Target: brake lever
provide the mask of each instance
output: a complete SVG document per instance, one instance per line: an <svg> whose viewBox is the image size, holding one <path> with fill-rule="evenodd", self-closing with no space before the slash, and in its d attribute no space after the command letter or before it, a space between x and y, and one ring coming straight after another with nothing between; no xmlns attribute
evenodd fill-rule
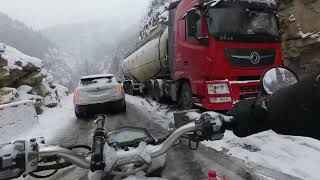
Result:
<svg viewBox="0 0 320 180"><path fill-rule="evenodd" d="M197 126L195 134L202 140L208 140L212 141L216 140L220 140L224 137L225 129L225 125L224 125L226 120L225 120L224 116L218 113L212 112L206 112L201 114L200 118L195 121L195 122ZM227 121L230 120L232 119L227 119Z"/></svg>

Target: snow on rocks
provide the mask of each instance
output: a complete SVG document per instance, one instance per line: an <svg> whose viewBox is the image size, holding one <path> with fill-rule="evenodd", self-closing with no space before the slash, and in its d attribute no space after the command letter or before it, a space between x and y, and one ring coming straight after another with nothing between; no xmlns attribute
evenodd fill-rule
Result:
<svg viewBox="0 0 320 180"><path fill-rule="evenodd" d="M0 88L0 105L3 104L9 103L14 101L18 96L18 93L16 89L15 88L3 87L4 88Z"/></svg>
<svg viewBox="0 0 320 180"><path fill-rule="evenodd" d="M40 60L40 59L28 56L22 53L16 49L12 47L4 45L5 44L0 43L0 53L2 49L2 51L1 56L8 61L8 64L9 68L18 68L25 67L29 65L33 66L40 69L41 68L43 67L42 60Z"/></svg>
<svg viewBox="0 0 320 180"><path fill-rule="evenodd" d="M53 107L57 106L60 101L60 97L64 95L68 94L68 89L55 83L54 82L50 74L48 74L47 70L43 68L42 60L28 56L20 52L16 49L5 45L0 42L0 104L4 104L24 100L33 100L36 102L37 112L41 113L40 106Z"/></svg>
<svg viewBox="0 0 320 180"><path fill-rule="evenodd" d="M61 85L54 83L52 77L47 77L49 78L44 79L42 83L42 91L46 93L46 95L43 102L44 106L49 107L55 107L60 103L61 99L61 97L65 96L69 94L69 90L65 87Z"/></svg>
<svg viewBox="0 0 320 180"><path fill-rule="evenodd" d="M159 23L163 23L168 21L169 11L168 13L168 8L171 2L174 2L178 0L153 0L149 9L146 16L143 21L143 24L140 30L140 41L142 41L147 37L148 37L151 32L157 27Z"/></svg>
<svg viewBox="0 0 320 180"><path fill-rule="evenodd" d="M40 82L46 75L42 70L43 67L42 60L28 56L22 53L16 49L5 45L0 43L0 47L2 47L0 53L0 87L12 87L16 85L20 85L27 84L33 86Z"/></svg>

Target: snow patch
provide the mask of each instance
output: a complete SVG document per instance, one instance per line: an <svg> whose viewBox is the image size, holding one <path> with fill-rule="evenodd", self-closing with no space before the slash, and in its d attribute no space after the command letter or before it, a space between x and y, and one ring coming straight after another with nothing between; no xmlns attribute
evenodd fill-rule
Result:
<svg viewBox="0 0 320 180"><path fill-rule="evenodd" d="M170 109L168 105L159 104L159 103L150 99L146 99L139 97L128 95L126 95L126 100L127 102L132 104L135 106L142 106L142 110L143 108L147 114L148 113L151 116L154 121L166 129L169 128L169 124L170 122L174 122L174 115L175 110L171 109Z"/></svg>
<svg viewBox="0 0 320 180"><path fill-rule="evenodd" d="M60 105L54 108L44 108L44 112L40 115L38 116L39 118L39 124L34 125L33 127L28 130L21 132L21 134L15 134L17 135L10 140L13 140L30 139L36 137L44 137L46 141L50 143L50 142L54 140L57 135L63 132L65 128L75 122L77 119L74 114L74 110L73 106L72 97L71 95L67 96L64 96L61 100L61 101Z"/></svg>
<svg viewBox="0 0 320 180"><path fill-rule="evenodd" d="M273 0L248 0L250 4L251 3L254 2L258 3L262 3L267 4L270 6L271 5L276 5L276 2Z"/></svg>
<svg viewBox="0 0 320 180"><path fill-rule="evenodd" d="M39 123L37 115L35 110L34 103L33 101L22 101L13 103L10 104L0 105L0 132L1 136L0 137L0 144L9 142L14 139L16 135L22 134L26 131L31 129L33 127Z"/></svg>
<svg viewBox="0 0 320 180"><path fill-rule="evenodd" d="M189 112L185 114L187 115L184 116L186 116L191 120L198 120L200 117L202 115L196 112Z"/></svg>
<svg viewBox="0 0 320 180"><path fill-rule="evenodd" d="M31 92L33 88L30 86L26 85L22 85L18 87L17 90L22 92L29 93Z"/></svg>
<svg viewBox="0 0 320 180"><path fill-rule="evenodd" d="M272 131L268 131L264 132L244 138L237 138L231 131L227 131L224 138L219 141L206 141L202 142L205 146L210 147L219 151L226 151L228 155L240 158L244 160L248 163L252 162L267 167L274 169L278 169L283 172L304 179L319 179L320 175L318 163L320 160L320 141L310 138L279 135Z"/></svg>

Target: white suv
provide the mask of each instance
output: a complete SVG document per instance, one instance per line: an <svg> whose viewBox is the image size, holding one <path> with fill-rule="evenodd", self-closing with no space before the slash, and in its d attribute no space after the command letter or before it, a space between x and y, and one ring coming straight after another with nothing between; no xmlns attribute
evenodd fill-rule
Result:
<svg viewBox="0 0 320 180"><path fill-rule="evenodd" d="M78 87L74 90L73 99L75 109L75 113L78 118L81 118L87 115L92 114L104 113L113 110L122 112L126 112L126 108L125 95L122 86L116 79L113 74L101 74L95 75L85 76L81 78Z"/></svg>

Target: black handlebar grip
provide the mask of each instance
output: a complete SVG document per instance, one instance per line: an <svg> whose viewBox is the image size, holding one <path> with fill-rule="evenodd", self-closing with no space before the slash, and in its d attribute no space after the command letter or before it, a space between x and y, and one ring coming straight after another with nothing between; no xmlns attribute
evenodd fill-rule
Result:
<svg viewBox="0 0 320 180"><path fill-rule="evenodd" d="M105 122L106 116L107 115L98 115L96 119L96 123L97 129L104 129Z"/></svg>
<svg viewBox="0 0 320 180"><path fill-rule="evenodd" d="M104 162L103 153L105 142L105 140L103 136L98 136L94 137L92 150L91 167L91 171L93 172L99 170L103 170L105 166Z"/></svg>
<svg viewBox="0 0 320 180"><path fill-rule="evenodd" d="M106 140L104 128L105 123L106 115L97 115L96 120L96 125L97 129L95 131L93 139L92 151L91 164L91 171L93 172L99 170L104 170L105 165L104 160L103 153L104 155L104 146L106 142Z"/></svg>

